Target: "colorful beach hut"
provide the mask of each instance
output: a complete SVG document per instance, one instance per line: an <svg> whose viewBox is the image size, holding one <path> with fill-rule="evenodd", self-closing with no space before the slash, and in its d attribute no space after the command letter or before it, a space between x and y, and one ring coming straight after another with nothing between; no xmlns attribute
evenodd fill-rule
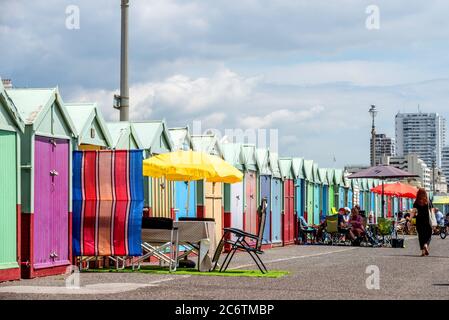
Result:
<svg viewBox="0 0 449 320"><path fill-rule="evenodd" d="M196 217L196 182L180 181L176 181L174 184L174 190L175 200L174 207L175 215L176 219L183 217ZM173 151L183 150L186 151L193 150L193 146L190 135L188 126L184 127L174 128L169 128L169 132L171 139L173 143Z"/></svg>
<svg viewBox="0 0 449 320"><path fill-rule="evenodd" d="M24 133L25 125L21 118L17 109L7 93L0 78L0 186L0 281L16 280L20 278L20 215L21 209L20 176L20 138Z"/></svg>
<svg viewBox="0 0 449 320"><path fill-rule="evenodd" d="M152 121L140 121L132 122L131 127L141 144L140 149L144 149L144 159L149 158L155 155L171 152L173 149L173 144L167 127L165 121L161 120L156 120ZM149 216L156 217L160 217L175 218L173 196L174 182L166 180L165 178L160 178L144 177L144 206L149 208Z"/></svg>
<svg viewBox="0 0 449 320"><path fill-rule="evenodd" d="M244 181L232 184L224 184L224 227L233 227L243 230L244 195ZM244 162L241 143L226 143L221 145L224 160L243 172L244 170Z"/></svg>
<svg viewBox="0 0 449 320"><path fill-rule="evenodd" d="M224 225L223 190L223 183L219 183L202 181L197 181L197 217L215 218L216 232L216 239L221 239ZM204 135L192 135L191 138L194 151L202 152L223 158L223 153L217 137L213 134L206 134Z"/></svg>
<svg viewBox="0 0 449 320"><path fill-rule="evenodd" d="M101 150L110 148L112 144L112 138L110 134L106 123L96 103L65 103L65 107L75 127L77 137L74 144L74 149L79 150Z"/></svg>
<svg viewBox="0 0 449 320"><path fill-rule="evenodd" d="M278 154L274 152L269 152L270 162L270 166L272 174L271 197L271 209L272 213L271 218L271 241L273 246L278 246L282 245L282 210L283 199L282 201L283 188L282 177L279 165L279 161Z"/></svg>
<svg viewBox="0 0 449 320"><path fill-rule="evenodd" d="M322 193L322 184L319 173L318 165L315 162L313 165L313 182L314 180L313 189L314 187L313 196L313 224L317 225L321 222L320 221L322 210L321 191Z"/></svg>
<svg viewBox="0 0 449 320"><path fill-rule="evenodd" d="M329 168L327 170L327 179L329 184L328 191L329 191L328 196L329 209L331 214L333 214L337 213L338 207L337 209L338 202L336 202L336 193L337 189L335 183L335 169Z"/></svg>
<svg viewBox="0 0 449 320"><path fill-rule="evenodd" d="M334 174L334 180L336 188L336 198L339 199L335 202L337 203L339 208L344 207L346 207L345 194L345 188L343 170L341 169L335 169Z"/></svg>
<svg viewBox="0 0 449 320"><path fill-rule="evenodd" d="M297 216L304 216L306 210L305 207L305 198L306 200L305 188L304 171L303 167L304 163L304 158L292 158L292 163L295 180L295 209Z"/></svg>
<svg viewBox="0 0 449 320"><path fill-rule="evenodd" d="M306 196L306 212L307 222L311 224L315 223L314 222L314 186L314 180L315 182L313 171L313 160L304 160L304 164L303 168L305 180Z"/></svg>
<svg viewBox="0 0 449 320"><path fill-rule="evenodd" d="M258 180L257 175L258 168L256 158L256 146L252 144L242 144L242 151L244 162L244 200L245 198L244 207L244 229L245 231L253 234L257 234L257 211L258 201L257 197L258 193L257 180Z"/></svg>
<svg viewBox="0 0 449 320"><path fill-rule="evenodd" d="M65 108L57 87L47 89L11 89L7 91L25 124L25 131L21 136L21 192L22 196L21 235L21 255L22 277L30 278L64 273L71 262L71 214L72 210L71 197L72 147L71 142L76 136L76 130Z"/></svg>
<svg viewBox="0 0 449 320"><path fill-rule="evenodd" d="M296 224L297 218L295 217L294 198L294 175L292 163L292 158L283 157L279 159L279 165L283 182L283 200L282 231L282 235L283 245L289 245L295 243L295 236Z"/></svg>
<svg viewBox="0 0 449 320"><path fill-rule="evenodd" d="M327 174L327 169L321 168L319 168L318 172L321 183L321 197L320 201L321 205L321 218L320 220L329 215L329 203L328 199L329 193L328 187L329 189L329 184Z"/></svg>
<svg viewBox="0 0 449 320"><path fill-rule="evenodd" d="M345 171L343 173L344 197L345 197L345 206L351 208L353 208L353 191L351 187L351 180L347 178L349 175L349 173Z"/></svg>
<svg viewBox="0 0 449 320"><path fill-rule="evenodd" d="M258 202L259 204L263 198L267 198L267 211L265 227L263 236L263 240L265 244L271 243L271 235L270 231L271 227L271 178L272 174L271 170L269 153L268 149L264 149L258 148L256 151L256 162L258 170L259 183Z"/></svg>

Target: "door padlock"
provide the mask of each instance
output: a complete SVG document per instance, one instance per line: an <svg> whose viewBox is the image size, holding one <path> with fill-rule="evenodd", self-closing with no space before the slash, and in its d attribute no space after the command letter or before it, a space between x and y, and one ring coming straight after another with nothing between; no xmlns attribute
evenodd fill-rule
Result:
<svg viewBox="0 0 449 320"><path fill-rule="evenodd" d="M59 173L55 170L52 170L51 169L50 174L52 177L57 176L58 176Z"/></svg>

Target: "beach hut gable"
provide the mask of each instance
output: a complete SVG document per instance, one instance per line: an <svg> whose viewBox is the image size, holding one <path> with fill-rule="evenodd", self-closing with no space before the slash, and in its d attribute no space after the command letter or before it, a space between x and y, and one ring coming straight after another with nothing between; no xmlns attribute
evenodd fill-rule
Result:
<svg viewBox="0 0 449 320"><path fill-rule="evenodd" d="M259 169L259 174L264 175L271 175L270 163L269 152L267 149L257 149L256 152L256 158L257 166Z"/></svg>
<svg viewBox="0 0 449 320"><path fill-rule="evenodd" d="M15 128L19 129L20 132L24 132L25 125L22 119L19 114L18 110L4 88L0 78L0 103L3 107L0 110L0 130L11 131L15 131Z"/></svg>
<svg viewBox="0 0 449 320"><path fill-rule="evenodd" d="M69 138L76 136L76 129L70 117L65 108L57 88L51 88L47 89L8 89L6 90L17 108L21 117L26 125L29 125L32 130L38 134L42 135Z"/></svg>
<svg viewBox="0 0 449 320"><path fill-rule="evenodd" d="M303 170L304 174L304 177L307 181L314 182L313 165L313 160L304 160Z"/></svg>
<svg viewBox="0 0 449 320"><path fill-rule="evenodd" d="M112 138L110 134L105 121L100 111L95 103L67 103L65 107L75 126L77 137L78 135L78 145L84 144L95 145L105 147L110 147L112 144Z"/></svg>
<svg viewBox="0 0 449 320"><path fill-rule="evenodd" d="M122 121L120 122L108 122L107 127L110 133L112 142L111 147L114 149L144 149L142 143L139 138L135 129L129 122Z"/></svg>
<svg viewBox="0 0 449 320"><path fill-rule="evenodd" d="M304 163L304 159L302 158L293 158L292 161L293 170L295 178L304 179L304 167L303 169Z"/></svg>
<svg viewBox="0 0 449 320"><path fill-rule="evenodd" d="M329 185L327 171L327 169L321 168L319 168L318 172L321 183L325 185Z"/></svg>
<svg viewBox="0 0 449 320"><path fill-rule="evenodd" d="M282 179L293 179L294 177L294 175L292 165L292 159L290 158L279 158L279 163L280 171Z"/></svg>
<svg viewBox="0 0 449 320"><path fill-rule="evenodd" d="M335 171L334 169L329 169L328 167L327 172L327 178L329 185L334 185L335 183L334 179Z"/></svg>
<svg viewBox="0 0 449 320"><path fill-rule="evenodd" d="M193 146L188 126L184 127L176 128L170 128L168 129L173 145L173 150L193 150Z"/></svg>
<svg viewBox="0 0 449 320"><path fill-rule="evenodd" d="M170 136L166 126L165 121L155 121L135 122L131 123L131 127L142 144L142 148L146 150L149 155L166 153L173 150L173 143Z"/></svg>
<svg viewBox="0 0 449 320"><path fill-rule="evenodd" d="M256 149L255 145L244 145L242 146L242 150L244 161L244 165L246 170L251 170L256 171L258 170L257 166L256 153Z"/></svg>
<svg viewBox="0 0 449 320"><path fill-rule="evenodd" d="M194 151L203 152L208 154L215 155L220 157L224 157L223 152L219 142L216 136L212 134L207 134L209 135L193 135L191 136L193 148Z"/></svg>
<svg viewBox="0 0 449 320"><path fill-rule="evenodd" d="M237 143L225 143L220 145L220 149L222 150L224 160L231 164L235 167L240 170L243 170L243 165L244 161L242 153L242 148L241 144Z"/></svg>
<svg viewBox="0 0 449 320"><path fill-rule="evenodd" d="M315 162L313 165L313 181L316 183L320 184L322 183L321 179L319 175L319 169L317 164Z"/></svg>
<svg viewBox="0 0 449 320"><path fill-rule="evenodd" d="M343 181L343 171L340 169L335 169L335 175L334 173L335 180L334 180L336 185L340 186L344 186Z"/></svg>
<svg viewBox="0 0 449 320"><path fill-rule="evenodd" d="M281 173L279 163L278 153L270 152L269 155L270 159L270 163L272 175L275 178L281 178Z"/></svg>

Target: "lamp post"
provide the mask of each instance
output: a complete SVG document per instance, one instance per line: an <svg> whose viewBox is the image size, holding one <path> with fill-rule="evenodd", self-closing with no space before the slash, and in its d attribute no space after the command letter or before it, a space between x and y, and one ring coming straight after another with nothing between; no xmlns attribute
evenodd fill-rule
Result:
<svg viewBox="0 0 449 320"><path fill-rule="evenodd" d="M129 95L128 72L128 16L129 0L121 0L121 49L120 72L120 95L114 95L114 108L119 109L120 113L120 121L129 121Z"/></svg>
<svg viewBox="0 0 449 320"><path fill-rule="evenodd" d="M376 139L375 122L375 118L378 112L375 105L371 105L371 107L369 110L369 112L372 118L372 122L371 139L371 166L376 166L376 152L375 143Z"/></svg>

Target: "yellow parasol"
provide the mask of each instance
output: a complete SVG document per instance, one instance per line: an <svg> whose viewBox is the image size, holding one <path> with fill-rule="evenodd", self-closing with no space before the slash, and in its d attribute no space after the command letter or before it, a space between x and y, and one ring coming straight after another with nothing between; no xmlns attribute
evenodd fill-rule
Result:
<svg viewBox="0 0 449 320"><path fill-rule="evenodd" d="M173 152L157 155L143 161L143 175L159 178L164 177L169 180L178 181L206 180L210 182L234 183L242 181L243 175L240 171L219 157L200 152L190 151L177 151Z"/></svg>

